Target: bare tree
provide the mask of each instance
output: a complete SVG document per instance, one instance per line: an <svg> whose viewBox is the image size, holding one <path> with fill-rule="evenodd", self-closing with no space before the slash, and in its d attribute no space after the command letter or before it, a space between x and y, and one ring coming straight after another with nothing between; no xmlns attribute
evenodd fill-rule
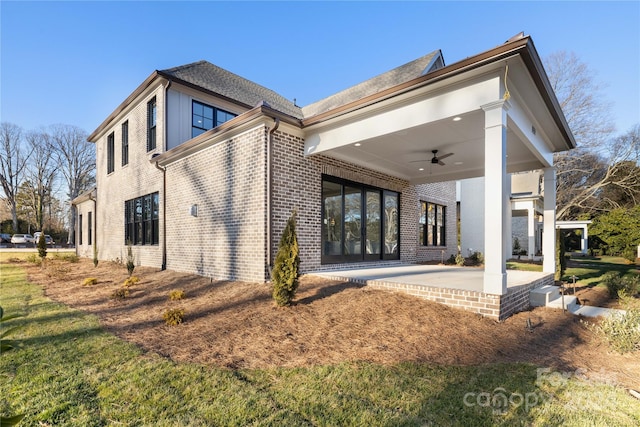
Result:
<svg viewBox="0 0 640 427"><path fill-rule="evenodd" d="M13 229L14 233L18 233L18 221L16 205L16 198L22 179L24 170L28 160L29 154L23 150L22 143L22 129L17 125L5 122L0 123L0 181L5 197L6 202L11 211L13 224Z"/></svg>
<svg viewBox="0 0 640 427"><path fill-rule="evenodd" d="M25 203L27 200L34 215L35 225L38 230L43 231L45 221L46 207L51 205L53 190L54 180L56 176L57 168L56 160L54 157L54 148L51 142L50 136L44 131L28 132L25 138L27 142L31 155L29 163L26 169L25 178L25 185L21 186Z"/></svg>
<svg viewBox="0 0 640 427"><path fill-rule="evenodd" d="M623 169L629 166L628 161L637 161L640 148L637 139L633 137L633 130L623 137L613 138L614 127L610 114L610 104L604 101L603 88L593 78L593 72L573 54L562 51L551 55L545 61L545 67L549 78L577 144L578 148L570 151L556 154L554 159L557 178L557 219L574 219L581 214L603 212L615 207L615 202L606 200L606 190L613 188L624 189L634 195L638 185L637 176L623 173Z"/></svg>
<svg viewBox="0 0 640 427"><path fill-rule="evenodd" d="M95 145L87 141L87 136L86 132L76 126L68 125L54 125L50 129L51 142L55 148L60 172L64 178L66 186L68 201L69 202L85 191L92 187L95 182ZM67 244L74 242L75 219L76 215L75 209L72 205L69 212L69 232Z"/></svg>

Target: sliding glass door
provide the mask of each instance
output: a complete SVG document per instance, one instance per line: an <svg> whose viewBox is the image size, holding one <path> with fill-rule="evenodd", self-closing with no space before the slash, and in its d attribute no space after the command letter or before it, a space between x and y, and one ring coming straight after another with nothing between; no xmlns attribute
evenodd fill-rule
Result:
<svg viewBox="0 0 640 427"><path fill-rule="evenodd" d="M328 176L323 176L322 189L322 263L334 263L368 261L387 259L399 259L399 194Z"/></svg>

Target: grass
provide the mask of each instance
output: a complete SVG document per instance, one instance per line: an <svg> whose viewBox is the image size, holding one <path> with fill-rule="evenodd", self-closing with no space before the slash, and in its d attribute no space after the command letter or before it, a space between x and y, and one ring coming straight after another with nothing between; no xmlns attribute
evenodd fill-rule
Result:
<svg viewBox="0 0 640 427"><path fill-rule="evenodd" d="M21 327L9 337L20 342L20 347L0 355L0 412L4 415L26 413L21 425L76 425L91 426L114 425L279 425L374 425L378 426L445 425L503 426L520 425L589 425L632 426L640 424L639 404L625 390L606 384L586 381L577 376L559 381L539 380L535 365L513 363L471 367L441 366L413 363L384 366L363 362L344 363L339 365L255 370L231 370L194 364L175 363L156 354L147 353L103 330L97 318L45 298L41 286L28 283L20 264L0 264L2 305L6 315L19 313L24 316L8 321L7 327ZM507 405L498 405L503 395L507 400Z"/></svg>
<svg viewBox="0 0 640 427"><path fill-rule="evenodd" d="M601 276L610 271L617 271L624 275L638 274L637 266L633 264L629 264L627 260L621 257L603 256L598 258L572 258L568 267L562 280L568 282L572 281L571 277L575 275L577 277L576 282L588 286L598 286L601 282ZM542 271L542 265L537 263L530 263L524 262L511 261L507 262L507 269L531 271Z"/></svg>

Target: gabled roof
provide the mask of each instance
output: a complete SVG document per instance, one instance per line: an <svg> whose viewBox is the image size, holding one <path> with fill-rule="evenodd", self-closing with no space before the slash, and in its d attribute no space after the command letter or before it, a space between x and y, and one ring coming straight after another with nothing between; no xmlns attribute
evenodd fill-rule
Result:
<svg viewBox="0 0 640 427"><path fill-rule="evenodd" d="M421 76L435 69L444 67L441 50L436 50L424 56L379 75L321 100L303 107L302 110L305 118L311 117L349 103L360 99Z"/></svg>
<svg viewBox="0 0 640 427"><path fill-rule="evenodd" d="M251 108L264 101L275 109L298 119L302 118L302 110L291 101L271 90L208 62L203 60L197 62L159 71L157 73L170 80L178 80L198 87L243 104Z"/></svg>

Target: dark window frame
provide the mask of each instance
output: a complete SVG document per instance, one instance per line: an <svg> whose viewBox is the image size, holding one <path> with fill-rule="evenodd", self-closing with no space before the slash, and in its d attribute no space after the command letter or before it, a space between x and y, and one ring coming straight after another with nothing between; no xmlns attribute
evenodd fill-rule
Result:
<svg viewBox="0 0 640 427"><path fill-rule="evenodd" d="M127 166L129 159L129 149L128 126L128 121L125 121L121 126L122 157L121 164L123 166Z"/></svg>
<svg viewBox="0 0 640 427"><path fill-rule="evenodd" d="M159 245L159 192L149 194L125 201L124 212L124 240L125 244L138 245Z"/></svg>
<svg viewBox="0 0 640 427"><path fill-rule="evenodd" d="M156 97L154 96L147 104L147 152L151 151L155 149L157 145L156 141L157 115L157 108Z"/></svg>
<svg viewBox="0 0 640 427"><path fill-rule="evenodd" d="M88 227L87 234L87 241L88 245L92 245L92 233L93 229L92 224L92 213L90 210L87 215L87 229Z"/></svg>
<svg viewBox="0 0 640 427"><path fill-rule="evenodd" d="M107 140L107 174L113 173L115 169L115 135L113 131L112 133L108 135Z"/></svg>
<svg viewBox="0 0 640 427"><path fill-rule="evenodd" d="M237 116L237 114L207 104L196 100L192 100L192 139L199 135ZM210 119L203 114L196 114L196 106L200 106L204 109L211 109L212 113L211 122L211 127L208 127L204 124L206 119ZM201 126L196 126L196 117L201 117L203 125ZM224 114L224 120L221 118Z"/></svg>
<svg viewBox="0 0 640 427"><path fill-rule="evenodd" d="M340 249L341 255L325 255L325 249L326 239L324 225L326 219L327 223L331 220L325 217L324 196L321 190L321 198L320 202L321 206L321 264L349 263L358 262L367 262L387 260L400 260L400 246L401 238L400 233L401 197L401 193L329 175L322 174L321 186L324 187L324 182L330 182L342 186L342 211L340 236L341 240ZM362 199L360 204L361 208L360 219L362 224L366 223L366 202L367 192L374 192L380 195L379 219L380 223L380 242L381 246L379 254L367 254L366 249L366 238L361 238L361 247L360 254L352 255L345 254L344 244L345 228L344 222L345 202L345 187L356 188L360 190ZM385 244L385 231L386 227L385 204L386 196L396 197L397 203L397 210L396 227L397 233L396 252L388 253L384 250ZM366 236L366 224L360 227L362 236Z"/></svg>
<svg viewBox="0 0 640 427"><path fill-rule="evenodd" d="M83 244L83 215L81 214L79 214L78 219L78 244L79 246Z"/></svg>
<svg viewBox="0 0 640 427"><path fill-rule="evenodd" d="M431 247L446 247L446 227L447 219L446 221L447 206L431 202L420 200L420 206L419 235L420 245ZM429 224L429 206L433 206L434 224ZM442 220L439 225L438 221L439 216Z"/></svg>

